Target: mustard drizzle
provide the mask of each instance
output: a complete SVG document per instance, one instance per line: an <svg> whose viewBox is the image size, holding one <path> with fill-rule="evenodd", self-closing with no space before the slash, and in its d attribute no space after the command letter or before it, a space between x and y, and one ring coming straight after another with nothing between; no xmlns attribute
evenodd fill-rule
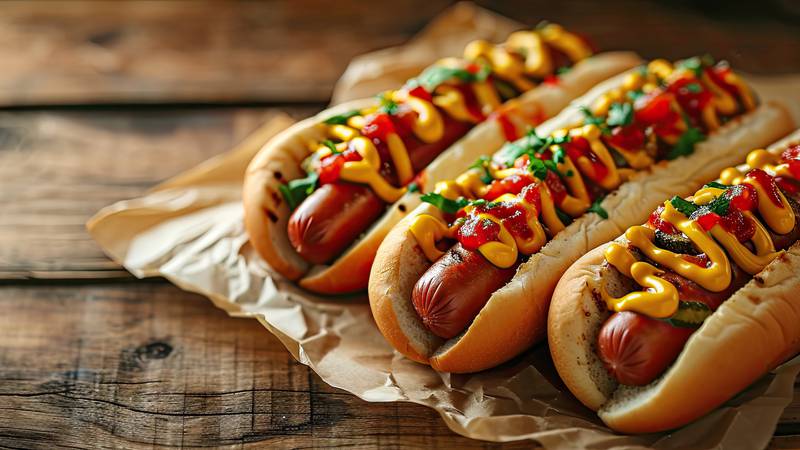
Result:
<svg viewBox="0 0 800 450"><path fill-rule="evenodd" d="M732 281L731 259L745 272L755 275L783 252L777 251L766 227L778 234L786 234L795 227L795 214L784 195L778 190L782 206L777 206L767 197L761 184L745 174L752 169L761 169L774 176L780 172L785 175L788 171L785 164L776 164L779 155L760 149L750 153L747 158L747 164L738 168L728 168L723 171L719 182L730 185L748 184L754 187L758 193L758 217L748 211L742 212L755 226L755 232L751 239L754 251L743 245L733 233L727 231L718 223L706 232L695 220L688 218L676 210L669 201L665 202L661 218L685 234L699 251L709 256L710 264L704 268L687 261L680 255L665 249L657 248L653 242L655 235L653 229L643 226L635 226L628 229L625 235L631 246L637 248L651 260L679 274L712 292L719 292L727 289ZM632 292L618 298L611 296L603 284L600 294L611 311L633 311L657 318L666 318L675 313L680 302L677 289L659 276L664 271L645 261L638 261L629 248L615 242L610 245L605 252L606 261L645 289ZM722 189L707 187L700 190L688 199L700 205L709 203L717 196L722 194ZM635 272L630 269L634 266L646 268Z"/></svg>
<svg viewBox="0 0 800 450"><path fill-rule="evenodd" d="M581 137L588 141L592 152L606 169L606 175L601 178L596 176L594 166L585 155L574 161L567 154L557 168L560 173L573 175L562 178L568 193L557 207L573 218L585 213L591 207L591 200L584 176L589 176L608 192L614 190L632 174L653 164L655 160L649 156L644 148L633 151L615 148L632 168L618 168L607 146L601 138L601 129L593 123L554 132L552 136L561 137L568 134L573 138ZM620 88L611 90L599 98L591 108L594 115L606 115L612 103L625 101L627 92L640 89L645 92L652 91L664 80L668 80L680 75L670 62L663 60L654 60L648 64L646 73L632 72L627 75ZM527 255L534 253L546 242L546 233L537 219L530 227L533 232L529 243L516 238L514 243L507 237L500 236L500 241L482 245L478 250L494 265L501 268L510 267L516 260L518 250ZM462 197L469 199L482 198L488 191L488 186L481 179L481 172L477 169L471 169L454 180L441 181L435 186L434 191L452 200ZM447 227L442 220L429 215L422 215L426 217L412 223L410 229L428 258L432 261L431 255L441 255L435 243L445 237L453 239L455 227L450 234L439 237L429 229L434 221L439 222L438 228ZM551 193L543 181L534 177L535 183L539 185L542 201L542 211L532 211L526 206L529 216L541 214L551 237L566 226L558 217ZM655 271L649 270L641 276L648 278L651 287L656 287L666 295L671 293L669 287L653 279ZM518 169L494 170L490 168L492 179L502 179ZM507 230L500 220L488 214L482 215L501 226L501 234ZM674 101L672 107L680 111L680 106ZM549 150L556 151L555 144ZM682 121L684 130L688 126Z"/></svg>
<svg viewBox="0 0 800 450"><path fill-rule="evenodd" d="M548 46L564 51L573 63L591 56L591 49L579 38L558 25L550 24L537 30L514 32L503 44L495 45L485 41L474 41L465 48L464 59L446 58L437 62L439 66L460 68L471 62L485 64L490 67L492 75L513 84L519 91L524 92L534 88L537 84L530 78L541 78L553 74L554 69ZM435 88L430 101L411 95L404 89L384 93L387 97L400 104L407 105L416 114L412 126L412 133L423 142L432 143L441 140L444 134L444 120L440 109L456 120L477 124L503 104L497 91L489 80L471 82L466 88L472 90L484 117L476 117L469 109L463 94L452 84L443 83ZM337 139L336 149L340 151L347 149L350 142L359 142L356 149L364 160L345 162L340 175L341 180L367 184L385 201L391 203L396 201L407 191L406 187L393 188L388 182L380 182L380 160L372 157L378 153L373 143L357 141L365 117L377 111L377 106L363 110L343 124L324 125L324 139ZM386 143L401 186L405 186L413 180L414 175L408 151L397 133L387 133ZM320 158L330 155L331 150L320 141L311 144L311 149Z"/></svg>

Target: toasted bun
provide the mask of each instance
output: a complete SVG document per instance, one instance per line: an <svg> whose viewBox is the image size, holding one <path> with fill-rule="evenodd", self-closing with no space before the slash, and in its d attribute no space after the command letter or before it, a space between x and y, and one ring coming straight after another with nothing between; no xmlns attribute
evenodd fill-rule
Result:
<svg viewBox="0 0 800 450"><path fill-rule="evenodd" d="M391 228L420 203L418 194L410 193L391 206L383 216L357 241L330 265L312 266L300 257L289 243L286 228L291 213L278 189L278 185L305 175L300 165L308 154L307 145L309 141L323 138L323 128L319 125L324 119L343 112L374 105L375 100L367 99L350 102L322 112L291 127L268 142L250 164L245 179L244 190L245 224L254 248L275 270L309 290L326 294L348 293L363 290L367 285L369 270L378 247ZM560 78L558 85L543 84L506 103L503 108L516 111L523 116L535 118L554 116L573 100L599 82L642 63L641 59L632 52L611 52L596 55L580 62ZM459 170L482 155L489 154L499 149L506 141L502 128L496 120L480 123L431 163L421 176L421 189L429 192L437 181L456 177Z"/></svg>
<svg viewBox="0 0 800 450"><path fill-rule="evenodd" d="M495 366L517 355L544 336L550 299L558 281L571 264L593 248L614 238L630 225L644 222L650 212L666 197L673 194L688 195L707 181L714 179L722 169L745 158L748 151L772 142L791 131L792 121L786 109L778 104L768 103L749 114L727 124L698 146L692 155L672 161L660 163L636 174L602 202L602 206L611 216L607 221L594 214L587 214L577 219L519 267L513 279L505 286L494 293L464 333L437 347L431 333L422 324L411 305L411 291L416 281L429 265L413 235L407 230L410 219L399 224L380 248L370 277L369 296L371 303L391 304L396 315L393 321L383 322L384 316L376 316L376 322L385 336L398 336L403 334L417 354L427 356L432 367L440 371L459 372L475 372ZM587 105L622 79L618 77L600 85L558 116L539 127L545 133L575 123L580 113L579 105ZM411 215L425 212L437 215L439 211L425 204ZM400 352L407 353L401 347L395 346ZM401 326L407 322L414 326Z"/></svg>
<svg viewBox="0 0 800 450"><path fill-rule="evenodd" d="M596 354L595 343L601 327L610 314L598 296L601 279L612 290L622 282L622 276L610 266L603 266L605 245L600 246L580 259L566 271L554 292L548 319L548 335L551 353L557 370L570 391L586 406L597 411L601 419L614 430L630 433L658 432L682 426L710 412L780 363L800 350L800 303L796 294L800 281L796 274L800 267L800 243L796 243L724 303L690 338L676 362L657 380L645 387L620 386L607 372ZM800 141L800 130L788 138L770 147L772 152L780 152L788 143ZM619 237L618 241L625 243L625 237Z"/></svg>
<svg viewBox="0 0 800 450"><path fill-rule="evenodd" d="M324 140L322 121L331 116L355 109L365 108L376 103L375 99L363 99L346 103L322 112L313 117L299 122L273 138L263 147L250 163L246 171L243 190L243 203L245 211L245 226L253 246L269 265L288 279L296 280L308 271L310 265L298 255L289 242L286 230L291 211L277 188L282 183L305 176L301 163L308 155L307 143L313 139Z"/></svg>

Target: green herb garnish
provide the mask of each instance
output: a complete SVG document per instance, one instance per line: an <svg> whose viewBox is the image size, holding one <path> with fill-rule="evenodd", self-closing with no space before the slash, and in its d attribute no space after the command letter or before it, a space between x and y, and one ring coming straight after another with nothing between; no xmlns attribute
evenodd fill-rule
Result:
<svg viewBox="0 0 800 450"><path fill-rule="evenodd" d="M702 87L697 83L691 83L687 85L686 84L685 89L691 93L699 93L703 91Z"/></svg>
<svg viewBox="0 0 800 450"><path fill-rule="evenodd" d="M705 55L701 57L696 56L681 61L677 63L677 67L686 70L693 71L698 78L702 76L704 68L708 66L712 66L715 62L713 58L709 55Z"/></svg>
<svg viewBox="0 0 800 450"><path fill-rule="evenodd" d="M720 195L712 202L707 206L708 210L720 216L723 216L727 214L730 206L730 199L725 195Z"/></svg>
<svg viewBox="0 0 800 450"><path fill-rule="evenodd" d="M529 169L537 179L541 180L545 180L547 174L548 168L542 160L537 158L530 159Z"/></svg>
<svg viewBox="0 0 800 450"><path fill-rule="evenodd" d="M564 225L568 225L569 224L573 221L572 217L567 214L558 208L555 208L556 215L557 215L559 219Z"/></svg>
<svg viewBox="0 0 800 450"><path fill-rule="evenodd" d="M408 81L410 86L422 86L427 92L433 92L436 87L453 78L469 83L479 81L485 81L491 72L491 67L484 64L477 73L473 73L463 68L447 67L435 65L428 68L416 78Z"/></svg>
<svg viewBox="0 0 800 450"><path fill-rule="evenodd" d="M528 152L526 147L512 142L507 142L503 147L498 154L498 159L503 162L506 166L513 166L516 159Z"/></svg>
<svg viewBox="0 0 800 450"><path fill-rule="evenodd" d="M377 96L380 101L380 107L379 109L383 112L387 114L392 115L396 114L398 109L398 104L392 99L384 93Z"/></svg>
<svg viewBox="0 0 800 450"><path fill-rule="evenodd" d="M311 172L304 178L292 180L285 184L281 184L277 187L286 201L290 209L293 210L309 195L313 192L316 187L318 180L318 174L315 172Z"/></svg>
<svg viewBox="0 0 800 450"><path fill-rule="evenodd" d="M609 216L607 211L601 206L601 204L605 197L600 197L595 199L591 206L588 208L587 212L593 212L597 214L604 219L608 219Z"/></svg>
<svg viewBox="0 0 800 450"><path fill-rule="evenodd" d="M681 135L675 146L671 149L667 155L667 160L673 160L679 157L689 155L693 153L696 144L705 140L706 136L699 128L690 127Z"/></svg>
<svg viewBox="0 0 800 450"><path fill-rule="evenodd" d="M408 184L407 187L408 192L419 192L420 190L419 186L416 182L412 182Z"/></svg>
<svg viewBox="0 0 800 450"><path fill-rule="evenodd" d="M687 217L691 216L691 215L700 208L694 203L677 196L675 196L669 201L675 209Z"/></svg>
<svg viewBox="0 0 800 450"><path fill-rule="evenodd" d="M491 183L494 179L491 174L489 168L491 161L489 157L485 156L480 156L471 166L470 164L469 169L479 169L481 172L481 181L486 184Z"/></svg>
<svg viewBox="0 0 800 450"><path fill-rule="evenodd" d="M626 126L632 123L633 119L633 106L629 103L615 103L610 106L607 120L606 121L607 125L611 127L620 126Z"/></svg>
<svg viewBox="0 0 800 450"><path fill-rule="evenodd" d="M426 193L421 196L421 200L430 204L449 214L453 214L469 204L469 200L461 197L455 200L449 199L437 193Z"/></svg>
<svg viewBox="0 0 800 450"><path fill-rule="evenodd" d="M353 117L361 114L359 110L353 110L337 115L335 115L324 120L323 123L331 125L342 124L346 124L349 119Z"/></svg>
<svg viewBox="0 0 800 450"><path fill-rule="evenodd" d="M555 73L559 76L561 76L571 71L572 69L572 67L568 66L563 66L558 68L557 68Z"/></svg>
<svg viewBox="0 0 800 450"><path fill-rule="evenodd" d="M450 214L454 214L464 207L471 206L477 207L482 206L488 208L493 208L499 204L495 202L490 202L484 199L469 200L463 197L453 200L447 198L437 193L426 193L421 196L421 200L430 204L440 209L444 212Z"/></svg>
<svg viewBox="0 0 800 450"><path fill-rule="evenodd" d="M331 150L332 154L337 154L341 153L336 147L335 143L328 139L322 140L322 144Z"/></svg>
<svg viewBox="0 0 800 450"><path fill-rule="evenodd" d="M632 91L628 91L626 95L630 100L634 102L640 98L641 97L645 95L643 91L641 90L636 90Z"/></svg>
<svg viewBox="0 0 800 450"><path fill-rule="evenodd" d="M711 181L713 182L706 183L705 186L706 187L716 188L721 189L726 189L730 187L730 186L724 184L716 181Z"/></svg>
<svg viewBox="0 0 800 450"><path fill-rule="evenodd" d="M580 109L584 116L584 124L591 125L603 126L605 124L605 120L601 117L594 115L590 109L585 106L581 106Z"/></svg>

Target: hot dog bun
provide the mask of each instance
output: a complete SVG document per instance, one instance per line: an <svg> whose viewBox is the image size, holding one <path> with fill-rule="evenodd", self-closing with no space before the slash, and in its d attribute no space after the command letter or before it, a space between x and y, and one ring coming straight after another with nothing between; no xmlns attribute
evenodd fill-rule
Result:
<svg viewBox="0 0 800 450"><path fill-rule="evenodd" d="M375 105L377 99L363 99L345 103L326 110L291 127L268 142L252 161L246 172L243 195L246 227L253 246L273 269L311 291L328 294L347 293L365 289L373 257L380 243L391 227L419 204L419 194L409 193L393 204L369 230L330 264L312 265L298 254L289 241L286 230L291 212L278 189L279 184L305 176L301 163L308 155L308 141L324 139L321 124L324 120L338 114ZM577 97L599 82L642 63L635 54L628 52L610 52L592 56L579 62L568 72L560 76L557 84L544 83L503 105L502 110L514 110L527 117L552 117ZM440 180L456 174L457 170L484 154L489 154L500 148L506 140L502 127L496 120L487 120L477 125L429 165L419 178L424 191Z"/></svg>
<svg viewBox="0 0 800 450"><path fill-rule="evenodd" d="M786 109L776 104L764 104L756 110L725 125L698 146L692 155L671 161L664 161L636 174L602 201L602 207L611 214L607 221L594 214L586 214L578 218L520 266L510 282L493 293L483 308L462 334L446 341L433 335L424 325L412 305L410 295L415 283L431 264L409 228L415 216L427 214L439 219L443 217L440 210L428 204L422 205L393 229L380 247L370 277L369 296L377 326L396 349L414 360L426 362L437 370L451 372L474 372L489 368L508 360L544 337L549 302L557 281L571 264L594 247L620 234L627 226L644 221L654 206L662 201L667 192L687 194L716 176L723 168L744 158L746 150L768 144L792 130L792 121ZM600 84L556 117L536 128L541 136L575 123L582 117L581 108L591 104L605 92L620 85L626 75L621 75Z"/></svg>
<svg viewBox="0 0 800 450"><path fill-rule="evenodd" d="M601 326L610 314L599 294L599 284L602 280L610 291L624 282L624 277L611 266L603 265L605 251L609 244L601 245L581 258L567 270L555 289L548 318L548 338L553 361L564 383L583 404L594 410L607 425L618 431L629 433L657 432L682 426L710 412L782 362L800 350L800 303L796 300L800 282L796 274L800 267L800 244L795 243L720 306L689 339L676 361L658 379L643 387L621 386L608 372L596 353L595 343ZM769 148L777 153L791 143L800 142L800 131ZM615 241L622 243L628 242L623 236Z"/></svg>

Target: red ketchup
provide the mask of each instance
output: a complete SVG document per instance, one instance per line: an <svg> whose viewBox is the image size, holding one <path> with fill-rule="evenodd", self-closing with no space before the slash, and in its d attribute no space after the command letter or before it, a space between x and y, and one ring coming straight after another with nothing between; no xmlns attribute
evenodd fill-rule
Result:
<svg viewBox="0 0 800 450"><path fill-rule="evenodd" d="M653 131L659 136L677 136L683 133L676 126L681 120L679 113L672 108L672 102L675 98L672 93L657 90L649 94L641 97L636 100L634 104L635 116L636 121L644 125L653 127Z"/></svg>
<svg viewBox="0 0 800 450"><path fill-rule="evenodd" d="M726 213L722 216L710 211L697 217L697 222L707 231L717 224L730 233L737 237L740 242L745 242L751 239L755 232L755 224L752 219L745 216L743 212L754 210L757 206L758 197L754 188L747 184L743 184L727 189L722 195L729 200L729 205Z"/></svg>
<svg viewBox="0 0 800 450"><path fill-rule="evenodd" d="M685 254L680 256L688 262L692 263L700 267L704 268L708 267L710 260L705 253L703 253L696 255L691 255Z"/></svg>
<svg viewBox="0 0 800 450"><path fill-rule="evenodd" d="M580 157L584 157L589 160L593 168L593 174L585 174L593 181L599 184L608 174L608 168L600 161L598 157L591 149L589 141L582 137L573 137L569 142L562 144L568 155L573 161L577 162Z"/></svg>
<svg viewBox="0 0 800 450"><path fill-rule="evenodd" d="M702 85L698 79L691 77L684 77L674 81L668 86L667 91L673 94L681 107L690 117L695 125L699 125L703 123L702 118L702 112L712 99L712 94Z"/></svg>
<svg viewBox="0 0 800 450"><path fill-rule="evenodd" d="M353 148L349 148L340 153L329 155L320 159L318 168L319 180L320 184L327 184L335 182L339 179L341 170L345 162L352 161L358 161L362 159L361 155Z"/></svg>
<svg viewBox="0 0 800 450"><path fill-rule="evenodd" d="M500 226L487 218L479 217L479 213L490 215L499 220L513 236L528 239L532 236L532 232L527 223L527 212L523 206L515 202L503 202L494 204L490 207L484 206L478 206L466 218L466 222L457 230L457 238L464 248L474 251L487 242L499 240Z"/></svg>
<svg viewBox="0 0 800 450"><path fill-rule="evenodd" d="M761 169L752 169L747 173L747 177L752 178L762 186L770 200L777 206L782 207L782 202L779 193L779 189L775 182L773 177Z"/></svg>
<svg viewBox="0 0 800 450"><path fill-rule="evenodd" d="M467 216L465 222L458 230L456 234L457 239L467 250L476 250L482 245L488 242L498 240L500 229L498 224L488 219L479 217L474 213Z"/></svg>
<svg viewBox="0 0 800 450"><path fill-rule="evenodd" d="M498 110L491 114L489 118L496 120L500 124L505 138L507 142L512 142L516 140L520 137L517 131L516 127L502 110Z"/></svg>
<svg viewBox="0 0 800 450"><path fill-rule="evenodd" d="M740 95L739 88L736 86L727 82L726 79L732 72L732 71L729 65L725 63L719 63L715 65L704 69L704 73L717 85L735 97Z"/></svg>
<svg viewBox="0 0 800 450"><path fill-rule="evenodd" d="M635 124L617 127L611 130L611 134L603 137L603 141L615 148L630 151L636 151L644 147L646 138L644 130Z"/></svg>
<svg viewBox="0 0 800 450"><path fill-rule="evenodd" d="M789 170L793 177L800 180L800 145L797 145L790 147L783 152L781 156L782 160L789 166Z"/></svg>
<svg viewBox="0 0 800 450"><path fill-rule="evenodd" d="M477 99L471 86L464 84L459 84L452 87L460 92L464 100L466 109L474 118L480 122L484 121L487 117L483 114L481 106Z"/></svg>
<svg viewBox="0 0 800 450"><path fill-rule="evenodd" d="M535 182L534 178L530 175L526 173L516 173L514 174L499 180L493 180L489 187L488 192L482 197L485 199L491 201L505 194L519 194L527 186Z"/></svg>
<svg viewBox="0 0 800 450"><path fill-rule="evenodd" d="M665 208L662 204L649 216L648 224L654 229L672 235L678 234L678 230L669 222L661 218L661 214L662 214Z"/></svg>
<svg viewBox="0 0 800 450"><path fill-rule="evenodd" d="M547 186L550 191L552 197L555 205L559 206L563 201L567 195L566 187L561 179L554 173L548 170L544 182Z"/></svg>

